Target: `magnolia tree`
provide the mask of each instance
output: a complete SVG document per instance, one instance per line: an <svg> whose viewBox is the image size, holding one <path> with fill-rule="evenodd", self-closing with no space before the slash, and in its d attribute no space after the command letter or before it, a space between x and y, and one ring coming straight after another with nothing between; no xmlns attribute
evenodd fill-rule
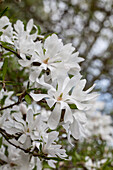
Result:
<svg viewBox="0 0 113 170"><path fill-rule="evenodd" d="M0 162L1 166L0 169L9 170L39 170L43 168L43 162L47 162L50 167L55 168L58 161L69 161L70 159L67 154L65 145L62 145L62 141L65 137L70 145L70 146L74 146L74 141L87 137L89 130L86 124L89 120L87 120L86 115L90 115L91 111L90 110L95 103L98 94L95 92L90 92L93 90L94 86L84 91L86 80L82 78L80 71L81 69L79 63L84 60L78 56L79 54L71 44L64 45L61 39L55 34L47 36L40 35L40 28L33 24L33 18L28 22L26 26L19 19L13 26L6 16L0 17L0 66L1 70L0 75L0 80L1 87L0 94L0 106L1 104L0 113ZM17 60L18 63L14 66L19 68L20 74L23 69L28 77L21 83L19 92L15 87L13 89L14 83L9 80L10 75L6 74L9 67L14 67L8 64L11 59ZM86 161L90 161L86 157Z"/></svg>

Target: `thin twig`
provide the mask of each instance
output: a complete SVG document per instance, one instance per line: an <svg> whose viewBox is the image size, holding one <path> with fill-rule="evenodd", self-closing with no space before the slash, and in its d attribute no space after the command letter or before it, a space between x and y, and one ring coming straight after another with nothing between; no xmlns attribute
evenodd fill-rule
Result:
<svg viewBox="0 0 113 170"><path fill-rule="evenodd" d="M18 53L6 47L5 47L1 44L0 43L0 47L4 48L6 50L11 52L16 55L19 59L22 59Z"/></svg>
<svg viewBox="0 0 113 170"><path fill-rule="evenodd" d="M19 146L18 146L15 144L11 142L9 137L13 138L12 137L12 135L7 134L7 133L4 129L0 128L0 132L4 138L5 138L8 143L17 148L25 152L26 153L28 153L35 157L37 157L37 156L44 159L49 160L54 160L61 161L65 161L60 158L56 157L48 157L43 154L37 153L34 149L32 152L28 149L25 149Z"/></svg>
<svg viewBox="0 0 113 170"><path fill-rule="evenodd" d="M0 107L0 111L10 108L11 108L16 105L20 104L20 101L19 101L15 103L5 107L1 108Z"/></svg>

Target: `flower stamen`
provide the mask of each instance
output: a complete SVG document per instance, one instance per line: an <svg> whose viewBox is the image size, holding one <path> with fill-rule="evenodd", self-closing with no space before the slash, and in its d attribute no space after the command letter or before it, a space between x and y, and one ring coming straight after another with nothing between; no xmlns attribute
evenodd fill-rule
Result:
<svg viewBox="0 0 113 170"><path fill-rule="evenodd" d="M43 60L43 63L48 64L49 56L47 59Z"/></svg>

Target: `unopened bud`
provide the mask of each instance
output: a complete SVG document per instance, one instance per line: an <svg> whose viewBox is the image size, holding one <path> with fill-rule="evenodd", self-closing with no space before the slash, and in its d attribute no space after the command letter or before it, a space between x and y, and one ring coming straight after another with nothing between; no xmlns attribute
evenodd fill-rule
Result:
<svg viewBox="0 0 113 170"><path fill-rule="evenodd" d="M20 110L23 115L27 113L27 108L25 104L21 103L20 106Z"/></svg>

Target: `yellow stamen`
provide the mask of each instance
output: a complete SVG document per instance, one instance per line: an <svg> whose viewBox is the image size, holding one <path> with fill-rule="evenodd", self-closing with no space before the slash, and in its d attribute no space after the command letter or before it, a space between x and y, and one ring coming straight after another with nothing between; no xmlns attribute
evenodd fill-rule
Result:
<svg viewBox="0 0 113 170"><path fill-rule="evenodd" d="M59 97L58 96L57 101L61 101L62 99L63 93L61 93Z"/></svg>
<svg viewBox="0 0 113 170"><path fill-rule="evenodd" d="M43 59L43 63L48 64L48 62L49 58L48 58L44 60Z"/></svg>

